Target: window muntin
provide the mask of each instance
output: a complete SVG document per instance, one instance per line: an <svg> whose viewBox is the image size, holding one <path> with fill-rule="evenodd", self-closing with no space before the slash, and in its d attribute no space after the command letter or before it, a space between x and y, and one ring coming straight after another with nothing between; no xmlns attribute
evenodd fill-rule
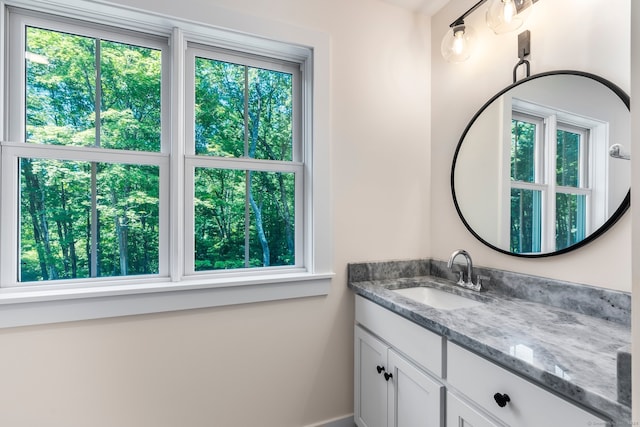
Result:
<svg viewBox="0 0 640 427"><path fill-rule="evenodd" d="M299 130L301 81L299 65L250 55L191 46L187 54L188 75L193 79L188 91L193 98L192 140L187 139L187 152L194 152L195 158L187 157L187 165L193 173L187 173L186 188L194 197L186 200L188 219L194 217L189 229L193 230L193 237L187 241L187 274L220 271L290 267L301 268L304 264L302 239L304 227L302 217L304 168ZM226 212L228 216L221 222L221 212Z"/></svg>

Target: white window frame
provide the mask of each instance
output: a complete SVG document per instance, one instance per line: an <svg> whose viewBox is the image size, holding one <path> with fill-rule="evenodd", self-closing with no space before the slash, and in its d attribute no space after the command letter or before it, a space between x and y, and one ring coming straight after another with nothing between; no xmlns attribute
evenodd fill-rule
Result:
<svg viewBox="0 0 640 427"><path fill-rule="evenodd" d="M8 76L11 83L8 89L7 98L12 108L7 108L8 122L7 128L8 136L1 146L2 167L2 188L19 188L19 158L36 158L99 163L118 163L157 166L159 170L159 231L159 274L142 276L133 280L150 281L157 277L168 277L168 241L169 157L170 147L169 140L170 128L169 101L170 65L168 38L128 32L116 33L112 29L97 25L84 25L80 22L62 18L53 19L42 14L13 9L8 31L13 35L19 34L20 39L10 42L8 57L20 59L9 62ZM50 145L46 144L26 143L24 110L26 112L24 60L22 54L25 50L24 27L45 28L54 31L74 34L85 37L107 40L155 49L161 52L162 64L162 122L160 152L147 152L107 149L95 147ZM0 288L37 286L78 287L87 286L87 281L106 284L132 281L132 277L96 277L84 279L58 280L43 282L19 282L15 266L20 264L18 226L20 220L18 208L0 212L0 236L5 237L0 240ZM0 194L1 206L15 206L16 194L3 190Z"/></svg>
<svg viewBox="0 0 640 427"><path fill-rule="evenodd" d="M304 241L305 231L304 210L304 182L305 148L301 138L300 119L302 93L300 82L300 68L298 64L275 60L264 60L254 56L238 54L213 48L207 48L197 44L188 43L186 53L186 103L185 110L187 119L186 124L185 157L185 194L193 194L195 168L212 168L274 172L295 173L294 197L295 201L295 266L266 267L270 270L278 269L303 271L309 260L305 257L304 246L299 243ZM227 62L291 74L292 78L293 125L292 156L291 161L279 161L250 158L246 157L238 158L195 155L195 64L196 58L201 58ZM184 272L186 276L202 276L211 274L232 276L236 275L263 274L262 268L257 268L223 271L194 271L195 238L193 233L186 236L185 245L185 261ZM194 198L185 197L185 229L194 231Z"/></svg>
<svg viewBox="0 0 640 427"><path fill-rule="evenodd" d="M333 275L329 159L329 39L326 34L253 17L213 6L207 13L209 22L198 23L109 3L84 0L9 0L0 3L0 20L6 22L8 5L96 24L101 24L168 38L170 47L171 86L163 88L163 95L170 94L172 108L167 131L171 144L171 157L165 151L149 162L163 164L162 179L168 192L165 217L171 218L166 226L167 254L160 254L167 263L156 277L93 280L89 283L39 284L32 286L11 286L6 282L16 267L6 266L17 261L17 246L1 243L10 238L17 242L17 213L7 200L17 200L17 163L11 160L20 141L10 140L8 132L8 119L14 106L9 101L8 84L0 86L0 139L2 144L0 210L0 220L14 223L12 236L0 235L0 259L4 260L13 251L13 259L0 263L0 327L7 327L148 313L324 295L328 293ZM291 268L241 273L190 275L185 267L185 175L190 167L186 148L186 49L190 42L261 55L299 63L302 71L302 96L303 110L301 137L305 142L302 163L304 205L301 213L304 217L303 264ZM7 67L11 62L6 33L0 34L0 81L7 82ZM86 154L73 148L63 147L64 157L83 159ZM116 161L130 153L110 153ZM34 153L47 147L33 147ZM7 233L5 226L0 233Z"/></svg>
<svg viewBox="0 0 640 427"><path fill-rule="evenodd" d="M535 168L536 182L530 183L510 180L510 173L505 176L509 181L505 187L511 189L519 189L536 190L542 192L541 221L541 253L555 252L555 231L556 193L586 195L585 236L594 231L594 224L600 224L606 213L607 187L598 184L598 176L605 176L607 165L606 157L596 158L595 153L606 152L601 147L607 144L607 124L597 120L545 107L526 101L513 99L509 121L509 135L511 135L511 118L519 118L536 123L537 134L536 139ZM557 185L555 172L556 160L556 135L558 129L580 133L584 137L581 146L581 174L579 187L567 187ZM505 224L504 236L510 236L510 222ZM510 143L504 147L510 151ZM506 150L504 156L510 157ZM502 207L508 211L509 206ZM506 198L508 204L511 198Z"/></svg>

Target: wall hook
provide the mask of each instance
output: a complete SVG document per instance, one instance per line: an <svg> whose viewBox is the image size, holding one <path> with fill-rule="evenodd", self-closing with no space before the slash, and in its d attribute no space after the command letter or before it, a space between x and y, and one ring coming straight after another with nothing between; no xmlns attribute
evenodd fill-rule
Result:
<svg viewBox="0 0 640 427"><path fill-rule="evenodd" d="M529 56L531 52L531 48L530 44L531 40L531 34L529 30L526 30L519 34L518 35L518 55L519 61L516 65L513 70L513 83L516 83L517 79L517 70L521 65L525 65L526 71L526 77L530 77L530 65L529 61L524 58Z"/></svg>

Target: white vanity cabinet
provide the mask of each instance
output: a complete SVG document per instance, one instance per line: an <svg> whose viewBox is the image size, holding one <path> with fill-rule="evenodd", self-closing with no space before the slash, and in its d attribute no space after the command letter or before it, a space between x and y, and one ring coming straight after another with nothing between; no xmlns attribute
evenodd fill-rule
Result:
<svg viewBox="0 0 640 427"><path fill-rule="evenodd" d="M442 427L442 402L443 386L388 346L360 327L355 328L355 422L360 427Z"/></svg>
<svg viewBox="0 0 640 427"><path fill-rule="evenodd" d="M383 376L388 367L387 358L389 347L366 332L361 328L356 326L354 335L355 339L354 355L355 379L354 387L355 393L354 406L354 415L356 423L359 427L387 427L387 384Z"/></svg>
<svg viewBox="0 0 640 427"><path fill-rule="evenodd" d="M444 420L443 406L444 400L444 387L436 378L442 367L442 338L402 318L379 306L358 297L356 307L356 319L361 326L355 326L355 385L354 418L358 427L442 427ZM399 342L413 341L408 347L410 353L424 349L425 340L436 345L427 349L426 354L420 354L420 358L438 370L438 374L428 372L425 366L419 366L400 353L407 354L401 346L395 346ZM384 338L389 334L394 335L390 342ZM366 327L373 332L369 332L362 327Z"/></svg>
<svg viewBox="0 0 640 427"><path fill-rule="evenodd" d="M470 408L476 405L507 425L521 427L564 427L603 426L608 425L604 420L586 411L473 353L455 344L448 342L447 347L447 384L466 396L470 402ZM447 411L452 405L453 411L447 414L447 426L467 425L460 423L455 412L456 404L448 402ZM476 423L470 422L473 426L496 425L480 422ZM447 397L451 400L451 392ZM467 417L474 417L470 413Z"/></svg>
<svg viewBox="0 0 640 427"><path fill-rule="evenodd" d="M582 408L464 348L459 346L387 309L356 294L355 361L355 384L354 418L358 427L508 427L577 427L610 425L606 420Z"/></svg>

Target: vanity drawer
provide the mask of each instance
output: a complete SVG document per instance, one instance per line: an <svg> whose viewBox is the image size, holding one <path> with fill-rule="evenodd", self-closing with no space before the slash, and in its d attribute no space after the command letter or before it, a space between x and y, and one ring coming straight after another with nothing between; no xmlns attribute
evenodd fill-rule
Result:
<svg viewBox="0 0 640 427"><path fill-rule="evenodd" d="M528 381L450 342L447 345L447 379L449 384L464 394L478 405L503 422L513 427L568 426L607 425L605 421ZM504 407L500 407L493 395L498 393L509 396L509 401Z"/></svg>
<svg viewBox="0 0 640 427"><path fill-rule="evenodd" d="M406 355L419 365L441 378L443 370L443 360L444 338L406 319L379 305L356 294L356 322L375 334L380 338Z"/></svg>

